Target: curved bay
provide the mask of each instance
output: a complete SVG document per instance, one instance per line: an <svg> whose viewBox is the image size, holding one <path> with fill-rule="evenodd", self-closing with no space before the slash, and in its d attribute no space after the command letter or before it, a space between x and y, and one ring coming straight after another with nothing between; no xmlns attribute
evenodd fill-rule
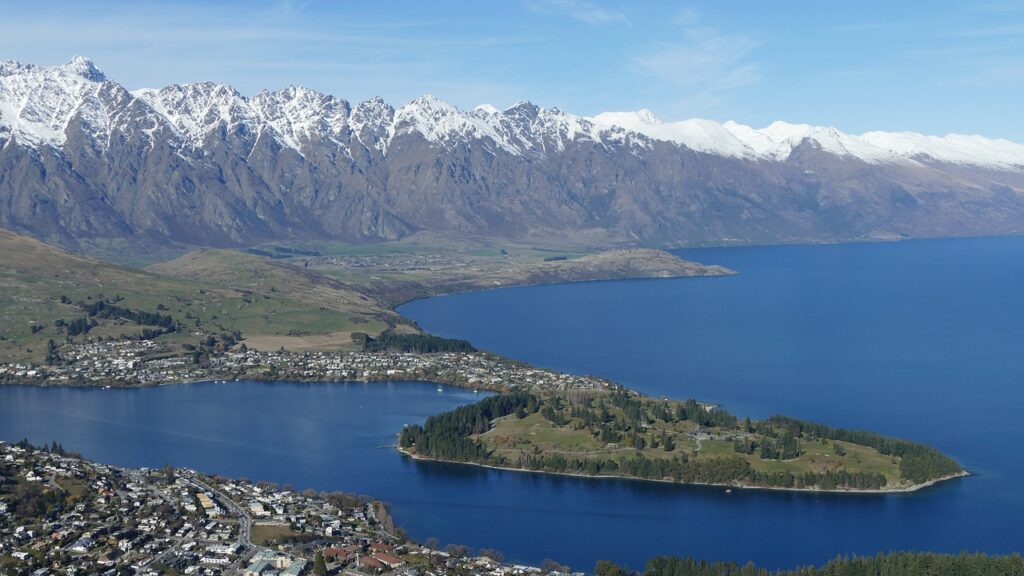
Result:
<svg viewBox="0 0 1024 576"><path fill-rule="evenodd" d="M730 266L742 274L726 278L610 282L500 290L413 302L400 310L434 333L471 339L476 345L540 365L610 377L650 394L718 401L740 415L762 416L777 412L898 435L929 443L957 457L977 475L909 495L867 496L801 494L668 485L635 481L570 478L409 461L388 448L401 425L476 399L472 393L417 383L374 384L210 383L130 390L0 387L0 438L58 442L98 461L131 466L182 465L209 472L322 489L367 493L393 503L397 519L413 536L500 549L512 560L536 563L549 557L585 570L601 557L639 567L652 555L669 553L782 567L821 562L836 555L901 549L1013 551L1020 545L1018 518L1024 516L1024 452L1016 412L1024 399L1024 370L1017 359L1024 340L1024 238L1000 238L854 245L711 249L680 252L687 258Z"/></svg>

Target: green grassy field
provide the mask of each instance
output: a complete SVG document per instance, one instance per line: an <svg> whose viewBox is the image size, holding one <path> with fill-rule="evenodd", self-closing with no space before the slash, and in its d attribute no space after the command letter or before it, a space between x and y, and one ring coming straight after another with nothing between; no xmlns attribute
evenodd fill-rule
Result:
<svg viewBox="0 0 1024 576"><path fill-rule="evenodd" d="M297 533L288 526L268 525L263 525L257 524L252 526L250 535L252 543L258 546L265 546L274 541L296 535Z"/></svg>
<svg viewBox="0 0 1024 576"><path fill-rule="evenodd" d="M757 455L738 455L746 460L756 469L768 472L790 472L795 474L808 471L817 472L834 471L842 469L864 472L883 474L890 484L897 484L900 479L898 462L870 448L844 442L837 442L846 448L846 456L838 456L833 451L833 442L824 445L819 441L801 443L804 453L799 457L784 461L760 459ZM702 443L702 448L698 455L702 458L736 456L731 442L717 441L707 441Z"/></svg>
<svg viewBox="0 0 1024 576"><path fill-rule="evenodd" d="M58 478L56 481L59 486L67 493L68 497L80 499L86 494L89 489L87 485L78 479L70 478Z"/></svg>
<svg viewBox="0 0 1024 576"><path fill-rule="evenodd" d="M738 458L748 462L753 470L766 473L785 472L795 474L845 471L883 474L889 485L898 486L901 480L898 460L869 447L841 441L815 439L799 441L800 455L786 460L762 459L759 454L738 453L733 447L736 438L762 443L766 437L757 433L748 433L735 426L700 426L692 420L664 420L652 417L655 406L665 406L672 414L682 402L647 399L640 400L647 410L641 421L626 423L629 419L621 409L602 402L602 407L608 411L609 422L629 430L636 430L644 445L641 449L631 444L633 438L627 436L626 441L608 442L602 440L598 432L600 425L588 425L580 418L572 416L571 407L584 405L592 410L601 394L582 401L559 400L563 409L555 411L565 421L558 425L537 411L520 418L515 415L506 416L495 420L491 429L476 437L496 454L514 463L532 455L557 454L576 460L615 461L619 463L642 455L649 459L677 459L683 455L692 461L726 458ZM663 443L666 437L671 439L673 445L669 451ZM843 448L837 451L836 443Z"/></svg>

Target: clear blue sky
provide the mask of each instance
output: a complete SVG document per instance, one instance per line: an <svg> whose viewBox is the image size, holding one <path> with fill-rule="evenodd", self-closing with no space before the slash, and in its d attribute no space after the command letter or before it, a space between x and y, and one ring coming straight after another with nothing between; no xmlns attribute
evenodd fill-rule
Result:
<svg viewBox="0 0 1024 576"><path fill-rule="evenodd" d="M522 99L588 116L601 111L649 108L665 120L699 117L738 121L760 127L777 119L835 126L845 131L909 130L934 134L962 132L1024 141L1024 9L1023 0L800 2L790 1L600 2L596 0L332 1L235 1L215 3L174 0L163 2L0 2L0 57L54 65L77 53L91 57L112 78L133 89L202 79L230 83L245 94L297 83L355 101L378 95L397 105L427 92L464 108L487 102L502 108Z"/></svg>

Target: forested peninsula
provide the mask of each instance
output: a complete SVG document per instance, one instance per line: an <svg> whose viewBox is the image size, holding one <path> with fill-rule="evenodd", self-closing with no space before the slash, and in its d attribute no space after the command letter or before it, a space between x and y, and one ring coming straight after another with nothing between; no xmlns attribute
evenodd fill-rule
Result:
<svg viewBox="0 0 1024 576"><path fill-rule="evenodd" d="M715 406L699 402L647 398L625 390L574 390L544 393L520 391L494 396L427 419L424 425L407 425L399 435L399 450L412 457L539 472L604 477L620 477L672 482L758 488L846 492L908 492L947 479L968 474L956 461L932 447L871 432L840 429L783 416L757 421L739 418Z"/></svg>

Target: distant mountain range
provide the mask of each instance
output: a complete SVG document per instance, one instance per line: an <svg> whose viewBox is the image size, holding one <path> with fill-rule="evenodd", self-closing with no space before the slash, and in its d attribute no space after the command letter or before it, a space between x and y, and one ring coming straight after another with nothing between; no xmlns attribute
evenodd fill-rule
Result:
<svg viewBox="0 0 1024 576"><path fill-rule="evenodd" d="M777 122L763 129L704 120L664 123L646 111L578 116L524 102L502 111L486 105L467 112L427 95L396 109L378 98L356 104L297 86L245 97L229 86L206 82L132 91L109 79L88 59L77 57L61 67L42 67L10 61L0 62L0 225L73 248L86 240L125 239L137 244L173 242L207 246L237 246L282 239L363 242L401 238L421 231L522 241L665 245L717 242L778 242L1014 233L1024 231L1024 144L973 136L873 132L854 137L831 128Z"/></svg>

